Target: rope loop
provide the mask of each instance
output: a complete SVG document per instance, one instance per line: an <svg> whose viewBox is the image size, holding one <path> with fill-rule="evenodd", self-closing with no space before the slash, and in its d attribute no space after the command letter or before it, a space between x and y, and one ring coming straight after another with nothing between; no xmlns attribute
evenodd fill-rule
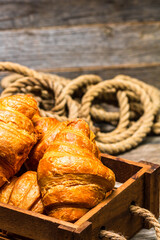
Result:
<svg viewBox="0 0 160 240"><path fill-rule="evenodd" d="M160 224L153 214L148 210L135 205L131 205L130 208L130 210L133 214L138 215L144 218L145 220L146 221L151 224L154 228L156 233L157 239L158 240L160 240Z"/></svg>
<svg viewBox="0 0 160 240"><path fill-rule="evenodd" d="M39 106L41 116L53 117L61 121L76 118L82 118L86 120L95 134L95 140L101 152L106 152L109 154L115 155L124 152L133 148L143 141L147 134L152 131L155 134L160 134L160 91L154 87L139 80L125 75L119 75L112 79L103 81L99 76L91 74L86 75L82 75L72 80L52 74L40 72L34 70L18 64L9 62L0 62L0 71L8 71L13 73L5 77L1 81L1 85L4 89L0 96L3 97L19 93L24 94L28 93L33 95L37 101Z"/></svg>
<svg viewBox="0 0 160 240"><path fill-rule="evenodd" d="M154 227L156 233L157 239L158 240L160 240L160 224L153 214L148 210L144 208L140 207L136 205L131 205L130 208L131 213L135 215L137 215L144 218L145 220L146 221L152 225L152 227ZM99 236L101 239L105 238L113 240L127 240L123 235L115 233L111 231L101 230Z"/></svg>

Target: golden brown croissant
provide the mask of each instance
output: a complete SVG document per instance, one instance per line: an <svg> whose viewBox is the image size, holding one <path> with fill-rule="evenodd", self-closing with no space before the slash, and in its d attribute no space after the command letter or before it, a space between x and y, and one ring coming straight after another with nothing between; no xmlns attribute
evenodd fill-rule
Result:
<svg viewBox="0 0 160 240"><path fill-rule="evenodd" d="M5 203L19 207L23 209L29 210L40 213L43 213L44 208L41 200L40 195L39 187L37 181L37 173L32 171L28 171L22 175L18 178L19 177L13 177L10 182L5 184L0 190L0 202Z"/></svg>
<svg viewBox="0 0 160 240"><path fill-rule="evenodd" d="M40 117L38 113L34 116L33 122L35 127L37 133L38 132L41 137L40 138L36 145L34 146L29 155L29 157L26 162L27 167L29 170L33 170L36 171L37 169L38 164L41 158L43 157L44 153L48 147L52 144L57 134L61 132L67 125L70 122L68 121L60 122L54 118L44 117ZM91 130L90 133L90 138L93 143L93 152L97 158L98 157L100 160L100 152L95 143L94 137L95 137L93 132Z"/></svg>
<svg viewBox="0 0 160 240"><path fill-rule="evenodd" d="M35 130L33 124L31 120L37 110L37 103L32 96L28 95L14 95L14 96L2 98L0 100L0 186L7 182L9 178L13 176L17 173L24 162L26 160L31 149L37 140L37 135L35 134Z"/></svg>
<svg viewBox="0 0 160 240"><path fill-rule="evenodd" d="M115 183L115 175L109 168L105 167L95 155L96 147L93 138L93 134L91 134L87 123L84 120L78 119L73 121L68 122L66 127L59 133L57 135L53 143L46 151L39 163L37 172L38 174L38 181L42 197L43 204L48 215L67 221L73 222L82 216L91 208L95 206L105 198L105 194L113 188Z"/></svg>

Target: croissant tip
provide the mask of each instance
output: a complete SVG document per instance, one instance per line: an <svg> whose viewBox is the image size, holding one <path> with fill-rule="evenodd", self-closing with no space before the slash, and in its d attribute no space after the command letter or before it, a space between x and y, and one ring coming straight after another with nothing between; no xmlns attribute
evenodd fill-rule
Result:
<svg viewBox="0 0 160 240"><path fill-rule="evenodd" d="M0 187L2 187L5 183L9 183L8 179L6 177L2 176L0 176Z"/></svg>

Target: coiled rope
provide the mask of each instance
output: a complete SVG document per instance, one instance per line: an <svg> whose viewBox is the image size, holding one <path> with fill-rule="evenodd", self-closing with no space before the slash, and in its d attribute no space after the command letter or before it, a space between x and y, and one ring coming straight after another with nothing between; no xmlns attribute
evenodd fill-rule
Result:
<svg viewBox="0 0 160 240"><path fill-rule="evenodd" d="M160 240L160 224L153 214L149 211L148 210L135 205L131 205L130 208L131 213L135 215L137 215L144 218L144 220L150 224L151 224L152 227L154 227L156 234L157 240ZM112 232L111 231L101 230L100 233L99 237L102 239L107 238L107 239L118 240L127 240L123 235Z"/></svg>
<svg viewBox="0 0 160 240"><path fill-rule="evenodd" d="M80 117L85 119L89 123L90 127L94 132L96 142L101 152L106 152L113 155L132 149L142 142L146 135L152 131L155 134L160 134L160 91L156 88L141 81L140 80L123 75L119 75L112 79L103 81L99 76L93 75L83 75L71 80L56 75L39 72L18 64L9 62L0 62L0 71L8 71L14 73L2 79L1 84L4 89L0 97L3 97L19 93L30 93L35 97L39 105L41 115L44 116L53 117L61 121ZM108 111L108 105L110 104L116 106L116 111ZM102 131L97 125L97 123L104 123L98 125L99 126L104 125L106 130ZM108 131L107 126L108 122L112 127L112 131Z"/></svg>

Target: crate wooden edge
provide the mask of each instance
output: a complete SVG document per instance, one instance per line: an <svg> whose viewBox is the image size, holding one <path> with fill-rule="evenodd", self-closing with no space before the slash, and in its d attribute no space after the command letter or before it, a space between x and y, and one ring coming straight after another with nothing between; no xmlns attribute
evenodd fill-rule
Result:
<svg viewBox="0 0 160 240"><path fill-rule="evenodd" d="M128 237L132 237L136 233L142 228L145 227L150 228L151 226L147 224L139 217L138 218L132 215L129 209L130 203L134 202L141 207L143 207L149 210L158 218L159 214L159 204L160 200L159 198L160 186L156 184L160 175L160 166L156 164L140 161L142 162L135 162L117 157L111 156L107 154L102 154L102 157L104 157L104 162L102 158L102 160L105 165L105 160L112 160L112 162L121 163L127 167L132 166L132 171L128 174L134 173L128 180L124 182L124 184L115 191L113 195L108 198L92 209L76 222L76 224L81 224L87 221L92 221L92 232L94 232L94 237L92 233L92 239L98 239L98 232L100 231L100 227L95 225L95 222L102 226L107 226L107 230L113 230L118 231L122 233ZM107 221L100 221L100 217L96 216L97 212L102 217L104 210L100 212L100 206L105 207L112 211L111 208L109 209L109 203L114 203L115 197L120 197L120 194L123 195L123 190L126 191L126 194L134 190L134 188L140 191L134 194L139 196L136 201L135 195L134 197L128 200L126 207L127 213L129 217L130 225L128 225L128 229L123 229L122 227L118 228L119 226L115 227L112 225L116 225L115 222L111 224L106 225ZM120 202L125 204L122 198ZM122 216L123 212L121 211L120 217ZM141 184L141 192L140 189L140 182ZM136 226L135 222L139 223ZM116 192L120 192L117 195ZM136 188L133 186L137 185ZM113 170L115 169L110 168ZM134 223L133 218L135 221ZM120 223L121 221L117 222ZM118 211L117 214L118 217Z"/></svg>
<svg viewBox="0 0 160 240"><path fill-rule="evenodd" d="M152 186L155 181L155 177L160 173L160 168L159 166L147 163L139 163L124 159L111 156L107 154L102 154L102 159L110 159L116 165L117 163L120 164L122 163L129 167L131 167L141 173L140 175L136 173L126 181L121 187L117 189L117 192L112 195L94 208L92 209L74 224L62 221L40 214L35 213L17 208L16 207L3 204L0 203L0 228L14 233L22 236L40 240L43 239L47 240L54 239L61 239L62 235L65 236L65 239L93 239L93 234L94 230L93 228L94 222L92 222L92 218L88 217L88 215L94 212L94 214L100 212L96 209L101 209L102 205L106 205L117 196L122 192L126 191L132 184L138 181L144 182L146 179L150 179L147 184L149 186L152 181ZM136 233L143 226L143 222L141 220L138 227L135 231ZM25 226L23 228L14 224L18 219L19 224L23 223ZM153 209L155 210L157 215L157 208L159 211L159 206ZM6 220L6 215L9 215L9 223L7 218ZM96 231L96 233L95 240L98 236ZM157 201L159 204L159 199L157 196ZM14 216L17 219L14 222ZM30 219L28 224L27 220L25 219ZM154 199L148 199L149 201ZM3 217L1 216L3 211ZM150 206L150 203L147 205ZM24 220L26 223L24 224Z"/></svg>

